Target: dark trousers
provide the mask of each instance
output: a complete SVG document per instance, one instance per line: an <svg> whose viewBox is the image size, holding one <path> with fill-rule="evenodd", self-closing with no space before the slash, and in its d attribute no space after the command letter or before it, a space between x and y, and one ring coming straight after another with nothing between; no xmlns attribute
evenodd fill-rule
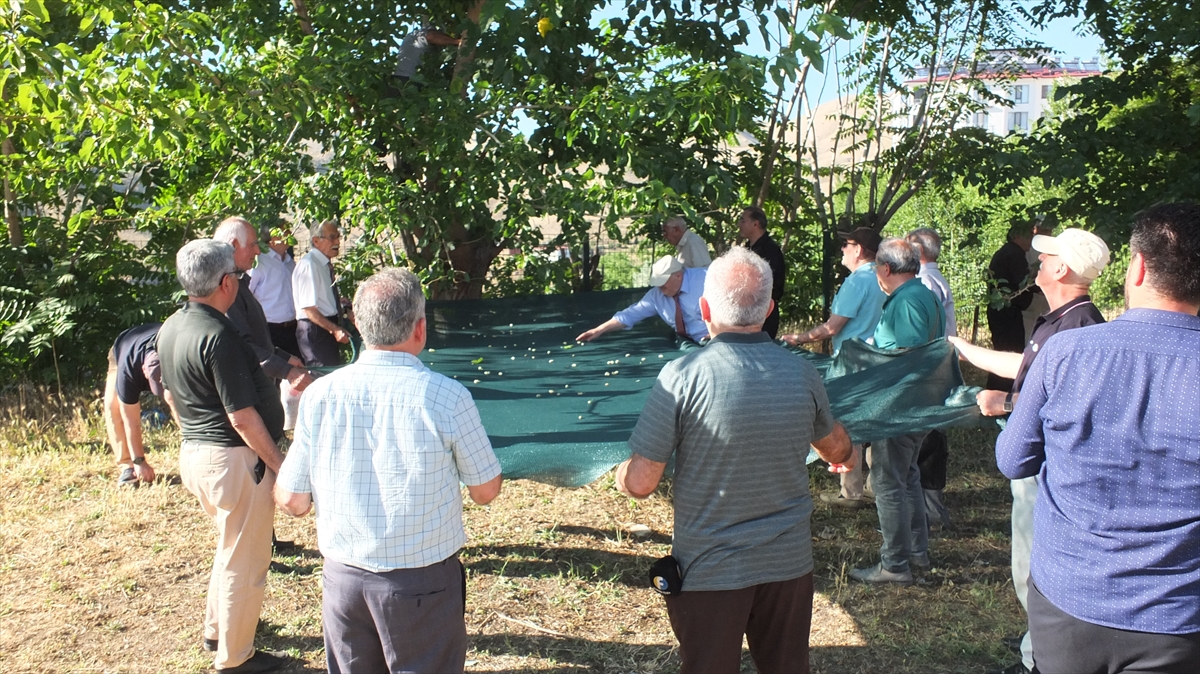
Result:
<svg viewBox="0 0 1200 674"><path fill-rule="evenodd" d="M987 316L988 324L994 350L1008 352L1023 353L1026 341L1024 327L1024 320L1020 310L1011 306L998 309L987 309ZM1011 391L1014 380L989 374L985 388L991 390Z"/></svg>
<svg viewBox="0 0 1200 674"><path fill-rule="evenodd" d="M1028 618L1036 670L1042 674L1106 674L1122 672L1142 674L1194 674L1200 670L1200 633L1185 635L1158 634L1129 631L1097 625L1076 618L1058 609L1039 591L1031 577L1028 586Z"/></svg>
<svg viewBox="0 0 1200 674"><path fill-rule="evenodd" d="M774 306L763 323L763 331L767 332L771 339L775 339L778 333L780 321L780 314L778 306Z"/></svg>
<svg viewBox="0 0 1200 674"><path fill-rule="evenodd" d="M680 643L681 673L734 674L740 671L742 637L746 636L755 666L760 674L807 674L809 670L809 647L813 594L813 576L811 572L796 579L753 586L738 590L685 592L665 598L672 629Z"/></svg>
<svg viewBox="0 0 1200 674"><path fill-rule="evenodd" d="M323 328L307 319L297 320L296 337L301 358L307 367L330 367L342 365L339 345L334 336ZM337 324L337 317L325 317Z"/></svg>
<svg viewBox="0 0 1200 674"><path fill-rule="evenodd" d="M291 355L299 357L300 351L297 339L297 321L293 320L282 323L268 323L268 329L274 346L278 348L282 349Z"/></svg>
<svg viewBox="0 0 1200 674"><path fill-rule="evenodd" d="M465 572L456 555L429 566L374 573L326 559L323 574L323 622L328 672L332 674L419 672L440 673L463 672L467 645L464 603Z"/></svg>
<svg viewBox="0 0 1200 674"><path fill-rule="evenodd" d="M928 553L928 523L926 517L925 493L921 485L921 474L918 465L919 450L925 434L919 433L892 437L872 444L872 461L869 474L874 493L883 542L881 548L881 561L884 569L899 573L909 570L909 557Z"/></svg>

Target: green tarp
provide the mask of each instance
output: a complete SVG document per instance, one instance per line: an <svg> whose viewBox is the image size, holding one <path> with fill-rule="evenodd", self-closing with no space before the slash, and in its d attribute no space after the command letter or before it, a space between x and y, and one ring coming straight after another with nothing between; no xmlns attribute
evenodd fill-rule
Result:
<svg viewBox="0 0 1200 674"><path fill-rule="evenodd" d="M698 346L677 344L672 331L658 319L648 319L629 331L611 333L581 346L573 340L577 334L606 320L644 294L644 289L574 295L428 303L429 338L422 360L434 370L458 380L471 390L506 477L573 487L591 483L629 455L626 443L661 366ZM834 413L857 442L941 427L989 423L974 406L974 390L964 387L953 349L942 340L899 354L882 351L861 343L846 344L836 359L797 349L798 357L810 358L823 373Z"/></svg>

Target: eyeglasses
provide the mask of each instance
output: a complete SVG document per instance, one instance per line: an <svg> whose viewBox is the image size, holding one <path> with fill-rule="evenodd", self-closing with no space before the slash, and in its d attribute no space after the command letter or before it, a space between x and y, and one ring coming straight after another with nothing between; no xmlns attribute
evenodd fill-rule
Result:
<svg viewBox="0 0 1200 674"><path fill-rule="evenodd" d="M845 241L841 246L842 250L843 249L850 245L860 245L856 242L852 241Z"/></svg>
<svg viewBox="0 0 1200 674"><path fill-rule="evenodd" d="M244 272L240 270L234 270L226 273L222 277L222 283L225 277L232 275L235 279L240 281L244 277Z"/></svg>
<svg viewBox="0 0 1200 674"><path fill-rule="evenodd" d="M340 233L336 233L326 236L322 235L313 238L318 238L327 240L332 241L340 241L341 237Z"/></svg>

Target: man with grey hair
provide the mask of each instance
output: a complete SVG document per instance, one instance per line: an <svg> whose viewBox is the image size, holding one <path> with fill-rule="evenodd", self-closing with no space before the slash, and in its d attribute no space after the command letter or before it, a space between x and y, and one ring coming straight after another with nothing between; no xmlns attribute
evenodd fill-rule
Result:
<svg viewBox="0 0 1200 674"><path fill-rule="evenodd" d="M715 260L709 268L700 305L712 339L708 345L666 365L660 373L630 439L631 458L616 468L617 488L635 498L645 498L657 488L669 460L675 455L673 555L659 562L678 570L681 586L664 590L671 625L680 643L681 672L739 672L743 636L747 637L756 668L765 672L808 672L808 649L813 592L813 567L810 521L813 506L805 462L810 446L839 473L852 458L850 440L843 427L833 419L821 377L810 363L774 343L761 326L772 308L772 271L766 262L750 250L738 247Z"/></svg>
<svg viewBox="0 0 1200 674"><path fill-rule="evenodd" d="M949 284L940 271L938 264L942 243L940 235L932 228L918 228L908 233L906 240L917 247L920 257L920 269L916 277L935 294L942 305L945 314L946 336L957 335L955 304Z"/></svg>
<svg viewBox="0 0 1200 674"><path fill-rule="evenodd" d="M332 259L340 253L341 234L335 221L326 220L310 228L311 250L297 262L292 276L293 294L297 317L297 339L305 365L311 366L336 366L341 364L340 344L349 343L350 335L341 325L341 300L335 284Z"/></svg>
<svg viewBox="0 0 1200 674"><path fill-rule="evenodd" d="M220 223L213 234L213 239L229 244L233 248L235 265L238 271L238 294L226 315L255 353L264 372L269 377L279 380L286 379L295 390L302 391L313 380L311 375L297 356L274 346L266 316L261 304L250 289L251 281L247 274L255 265L259 253L257 229L243 217L228 217Z"/></svg>
<svg viewBox="0 0 1200 674"><path fill-rule="evenodd" d="M929 567L928 546L928 525L918 463L920 445L926 433L915 433L884 439L873 444L870 478L874 493L883 540L880 565L851 570L851 578L870 583L890 583L908 585L914 582L909 563L922 567ZM903 239L889 238L882 242L877 253L875 273L881 288L887 296L872 340L875 346L884 349L908 349L945 336L945 316L935 295L916 278L920 265L920 254L916 247Z"/></svg>
<svg viewBox="0 0 1200 674"><path fill-rule="evenodd" d="M285 664L285 659L253 648L254 635L263 602L266 576L271 557L271 536L274 514L271 487L284 458L276 444L282 436L283 412L273 383L264 373L253 350L225 315L239 291L233 247L218 241L200 240L187 243L177 254L177 276L188 296L186 304L162 325L157 340L163 383L181 430L180 475L185 487L194 494L218 530L218 543L208 590L204 632L204 648L215 651L214 666L223 673L272 672Z"/></svg>
<svg viewBox="0 0 1200 674"><path fill-rule="evenodd" d="M317 380L303 396L293 442L276 487L276 503L292 516L305 515L316 502L318 543L325 560L323 612L327 665L330 672L463 672L467 644L464 616L465 573L457 554L467 541L462 520L461 481L474 502L485 505L499 494L502 474L471 395L464 386L425 367L417 357L426 344L425 301L418 278L407 270L391 268L375 274L358 288L352 309L366 348L358 361Z"/></svg>
<svg viewBox="0 0 1200 674"><path fill-rule="evenodd" d="M666 220L662 227L664 238L676 248L677 252L676 256L685 268L699 268L708 267L712 261L708 251L707 244L694 232L689 229L685 219L678 216L672 216Z"/></svg>

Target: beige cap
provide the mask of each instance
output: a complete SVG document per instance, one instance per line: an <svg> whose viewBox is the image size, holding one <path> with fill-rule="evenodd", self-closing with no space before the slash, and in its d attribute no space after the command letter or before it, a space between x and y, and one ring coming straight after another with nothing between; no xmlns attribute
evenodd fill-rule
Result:
<svg viewBox="0 0 1200 674"><path fill-rule="evenodd" d="M666 283L673 273L680 271L684 268L682 262L673 256L664 256L655 262L652 267L651 274L649 281L651 286L659 287Z"/></svg>
<svg viewBox="0 0 1200 674"><path fill-rule="evenodd" d="M1056 236L1034 235L1031 246L1039 252L1058 256L1067 264L1070 269L1089 281L1096 279L1110 261L1109 249L1103 240L1091 232L1073 228L1065 230Z"/></svg>

